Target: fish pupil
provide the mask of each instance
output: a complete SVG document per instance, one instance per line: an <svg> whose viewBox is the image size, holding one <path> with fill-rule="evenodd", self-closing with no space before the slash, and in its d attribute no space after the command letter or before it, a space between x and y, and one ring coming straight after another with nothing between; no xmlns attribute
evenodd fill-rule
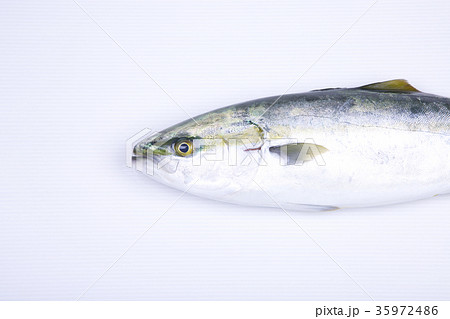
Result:
<svg viewBox="0 0 450 319"><path fill-rule="evenodd" d="M179 145L179 148L180 152L185 153L189 151L189 145L185 143L183 143Z"/></svg>

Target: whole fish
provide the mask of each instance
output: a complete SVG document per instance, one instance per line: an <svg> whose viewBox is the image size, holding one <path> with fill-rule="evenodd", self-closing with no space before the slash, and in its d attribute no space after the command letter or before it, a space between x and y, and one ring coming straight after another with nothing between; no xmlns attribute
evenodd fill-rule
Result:
<svg viewBox="0 0 450 319"><path fill-rule="evenodd" d="M138 141L134 149L134 157L153 165L152 177L165 184L204 197L234 203L259 206L279 207L298 210L333 210L339 208L376 206L419 199L450 192L450 99L418 91L404 80L393 80L352 88L334 88L258 99L218 109L195 117Z"/></svg>

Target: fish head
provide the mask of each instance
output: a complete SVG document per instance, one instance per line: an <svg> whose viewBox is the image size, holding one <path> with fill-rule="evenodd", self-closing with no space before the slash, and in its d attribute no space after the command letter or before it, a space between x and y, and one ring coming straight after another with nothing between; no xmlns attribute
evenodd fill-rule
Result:
<svg viewBox="0 0 450 319"><path fill-rule="evenodd" d="M254 123L241 116L236 111L227 110L208 113L170 127L137 142L134 148L134 157L146 161L146 173L158 181L172 187L183 190L189 188L191 193L213 198L232 193L241 189L256 172L258 165L258 160L247 160L247 165L239 165L242 158L249 157L248 149L258 149L263 143L263 131Z"/></svg>

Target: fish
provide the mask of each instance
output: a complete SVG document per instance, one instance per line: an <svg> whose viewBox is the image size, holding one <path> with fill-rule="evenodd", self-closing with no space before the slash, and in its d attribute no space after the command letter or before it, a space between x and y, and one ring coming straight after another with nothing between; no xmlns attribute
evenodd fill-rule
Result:
<svg viewBox="0 0 450 319"><path fill-rule="evenodd" d="M157 181L172 187L198 196L235 204L305 211L330 211L342 208L372 207L416 200L450 192L450 99L419 91L405 80L397 79L351 88L333 88L262 98L228 106L197 116L143 138L133 145L133 159L147 162L146 167L153 167L150 176Z"/></svg>

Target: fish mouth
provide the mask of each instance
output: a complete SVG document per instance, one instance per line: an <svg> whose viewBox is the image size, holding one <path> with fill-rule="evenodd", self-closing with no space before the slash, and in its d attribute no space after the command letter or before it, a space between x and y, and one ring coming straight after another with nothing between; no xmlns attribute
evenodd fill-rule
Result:
<svg viewBox="0 0 450 319"><path fill-rule="evenodd" d="M164 148L147 143L143 143L135 146L132 156L133 161L144 161L149 168L151 164L152 172L162 171L171 174L175 173L178 167L179 161L173 158L172 154Z"/></svg>

